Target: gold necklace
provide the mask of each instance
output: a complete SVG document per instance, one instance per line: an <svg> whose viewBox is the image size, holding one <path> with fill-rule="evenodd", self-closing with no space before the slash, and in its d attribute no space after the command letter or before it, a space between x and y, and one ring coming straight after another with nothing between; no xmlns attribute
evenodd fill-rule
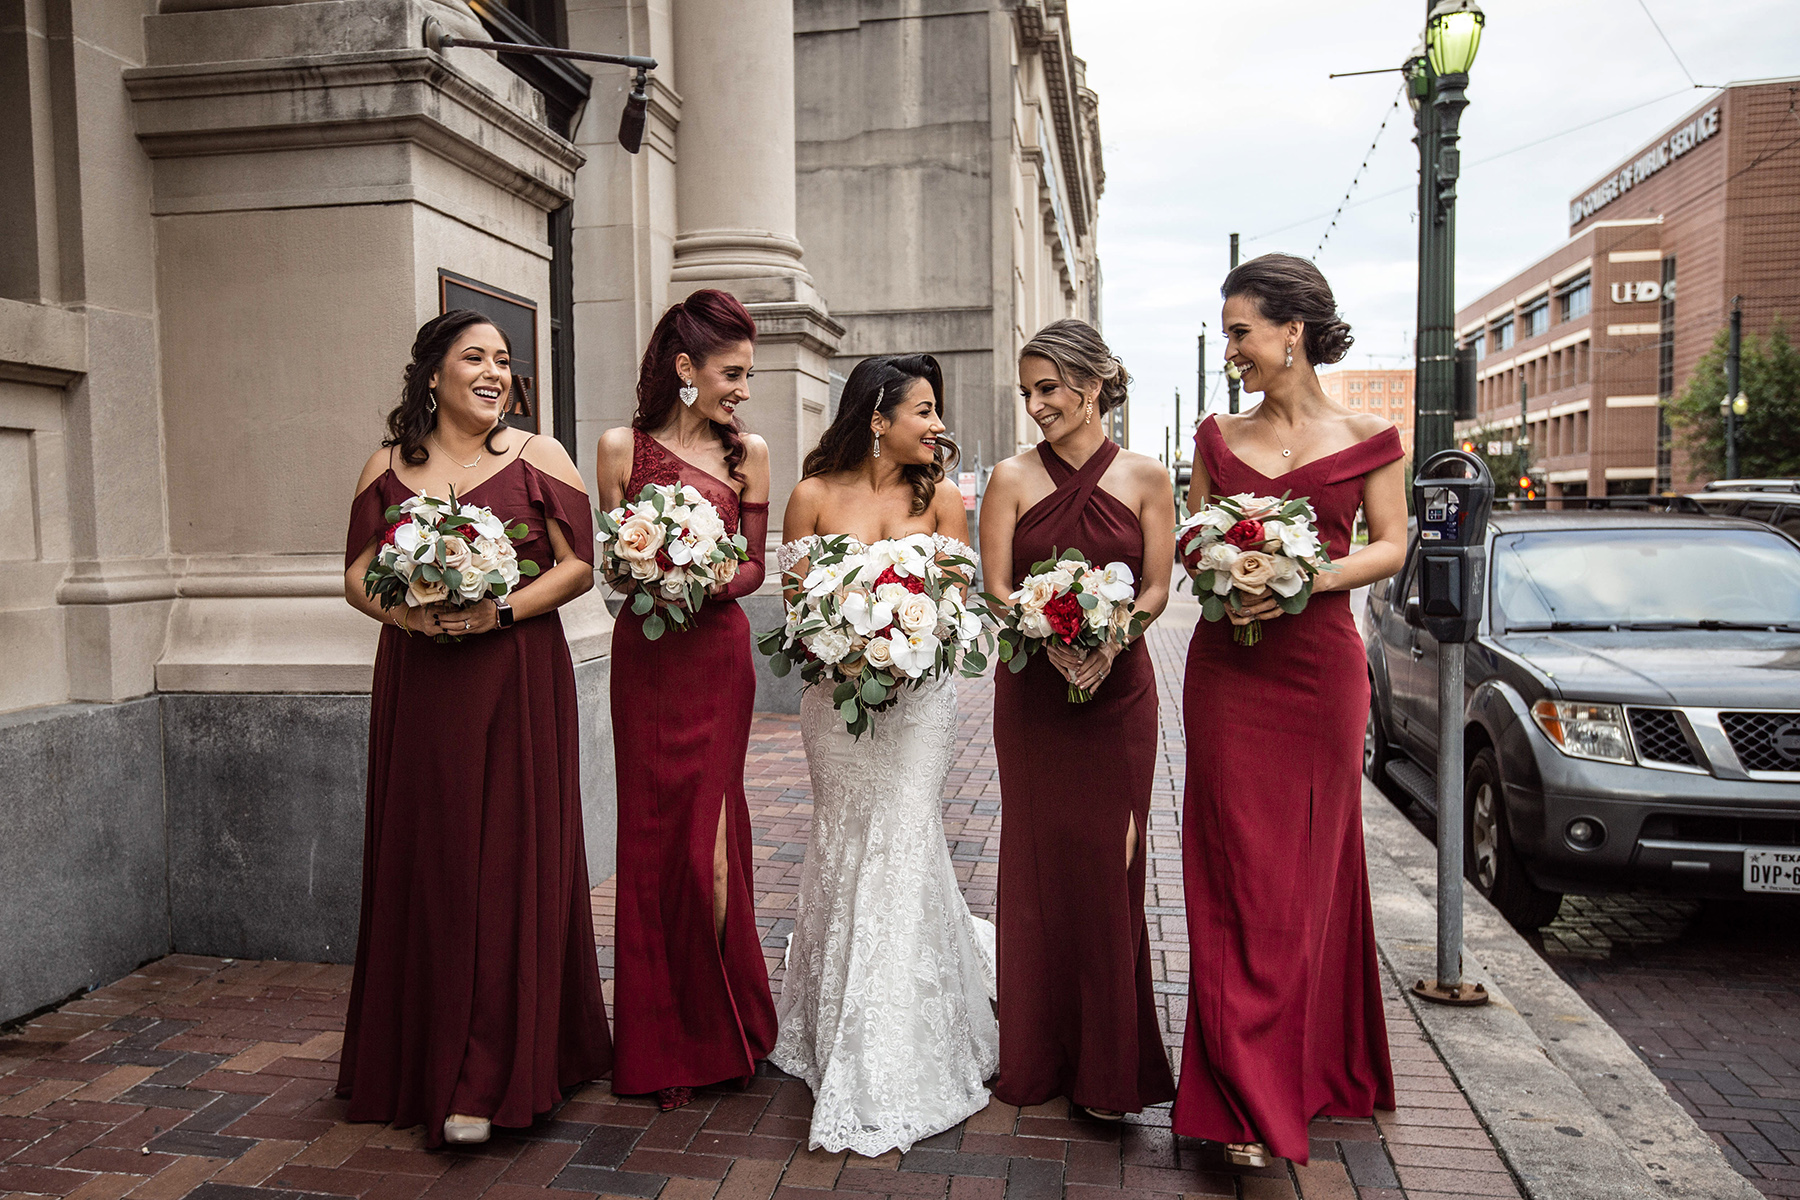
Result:
<svg viewBox="0 0 1800 1200"><path fill-rule="evenodd" d="M478 451L476 459L472 462L459 464L463 469L471 469L479 465L484 455L484 451ZM434 435L431 440L454 464L456 460Z"/></svg>

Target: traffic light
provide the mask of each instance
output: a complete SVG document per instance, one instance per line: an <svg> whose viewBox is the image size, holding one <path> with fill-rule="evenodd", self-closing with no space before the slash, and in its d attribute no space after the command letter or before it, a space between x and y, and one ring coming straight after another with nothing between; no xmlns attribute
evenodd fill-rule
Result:
<svg viewBox="0 0 1800 1200"><path fill-rule="evenodd" d="M1463 452L1473 454L1476 450L1475 442L1469 439L1465 439L1460 442L1460 447Z"/></svg>
<svg viewBox="0 0 1800 1200"><path fill-rule="evenodd" d="M1519 492L1527 499L1534 499L1538 498L1534 481L1530 474L1522 473L1518 480Z"/></svg>

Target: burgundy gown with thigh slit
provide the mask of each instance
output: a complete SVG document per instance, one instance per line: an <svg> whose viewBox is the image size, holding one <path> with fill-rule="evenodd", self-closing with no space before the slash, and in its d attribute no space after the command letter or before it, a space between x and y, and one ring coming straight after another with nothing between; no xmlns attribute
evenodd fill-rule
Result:
<svg viewBox="0 0 1800 1200"><path fill-rule="evenodd" d="M372 685L361 921L338 1081L351 1120L425 1126L428 1145L441 1144L443 1119L452 1112L489 1117L496 1126L524 1127L556 1105L567 1086L606 1074L612 1055L596 959L579 788L579 725L573 662L555 611L450 644L383 626ZM577 557L593 562L592 521L587 496L519 458L459 498L492 509L509 527L523 520L529 530L516 552L547 571L555 561L546 525L555 519ZM390 469L355 498L347 540L346 566L388 528L385 511L412 495Z"/></svg>
<svg viewBox="0 0 1800 1200"><path fill-rule="evenodd" d="M744 532L751 554L723 598L707 599L690 630L670 629L654 642L643 637L643 619L624 607L614 630L611 693L618 793L618 887L614 1005L617 1057L612 1087L620 1094L645 1094L676 1086L694 1087L750 1076L775 1043L777 1021L754 913L752 838L743 781L755 688L749 621L735 598L755 591L762 581L769 505L740 502L736 492L718 477L679 458L649 435L636 430L628 500L650 484L690 484L716 507L728 530ZM725 814L729 890L723 940L714 935L714 855L721 805Z"/></svg>
<svg viewBox="0 0 1800 1200"><path fill-rule="evenodd" d="M1155 1010L1145 912L1145 834L1158 742L1156 679L1148 651L1140 641L1117 656L1110 674L1089 702L1069 704L1066 680L1041 652L1018 675L1001 668L996 675L994 731L1003 809L998 892L999 1075L993 1093L1006 1102L1024 1107L1064 1095L1082 1106L1133 1113L1176 1094ZM1097 486L1119 449L1109 440L1077 471L1042 443L1037 451L1057 490L1019 517L1013 537L1013 588L1038 562L1075 547L1097 566L1120 560L1142 579L1143 536L1139 520L1124 504ZM1135 819L1140 845L1128 870L1124 856L1129 823Z"/></svg>
<svg viewBox="0 0 1800 1200"><path fill-rule="evenodd" d="M1266 621L1257 645L1236 645L1229 621L1199 622L1190 645L1184 691L1187 764L1183 846L1191 963L1190 1003L1173 1124L1178 1134L1224 1142L1263 1142L1277 1156L1307 1163L1309 1121L1317 1115L1363 1117L1395 1103L1361 829L1361 751L1370 696L1364 654L1345 591L1317 594L1300 614ZM1209 417L1196 438L1214 493L1309 497L1320 533L1334 560L1346 555L1366 476L1404 453L1394 428L1272 479L1239 461Z"/></svg>

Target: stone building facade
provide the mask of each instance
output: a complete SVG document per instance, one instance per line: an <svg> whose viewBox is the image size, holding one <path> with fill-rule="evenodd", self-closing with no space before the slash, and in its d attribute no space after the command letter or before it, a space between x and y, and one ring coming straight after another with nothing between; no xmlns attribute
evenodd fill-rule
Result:
<svg viewBox="0 0 1800 1200"><path fill-rule="evenodd" d="M863 311L889 302L846 289L848 320L827 285L914 268L853 241L807 255L798 182L814 161L813 114L794 89L808 3L772 0L41 0L0 9L0 565L0 821L0 1021L171 951L346 961L355 936L369 684L377 627L342 602L342 532L359 466L378 442L416 326L447 307L474 302L508 325L534 404L520 419L567 444L590 481L597 434L629 419L640 350L665 305L699 286L722 286L747 301L762 330L749 424L772 443L778 513L802 455L829 419L833 384ZM1099 190L1093 119L1064 30L1055 49L1077 124L1063 130L1047 101L1040 133L1014 138L1019 104L993 106L991 174L1022 195L1034 154L1092 165L1050 173L1052 187L1084 186L1085 243L1072 233L1043 311L1015 303L1055 258L1032 202L1001 244L998 200L982 210L975 234L963 208L931 215L932 236L992 247L988 300L920 285L905 303L957 333L918 348L975 354L961 313L985 305L1009 331L982 344L998 360L1040 319L1092 310L1092 204ZM592 875L613 871L612 747L607 712L611 619L597 591L564 609L583 710L583 788ZM428 16L455 34L657 57L642 153L626 154L615 135L631 76L616 66L574 70L424 43ZM1019 0L987 10L989 81L1047 58L1043 29L1062 30L1060 0ZM1001 367L977 386L975 361L957 360L957 420L1021 438ZM932 58L870 42L876 73L900 81ZM887 127L871 121L868 156L880 155ZM1015 419L979 412L978 396ZM868 252L855 268L831 257Z"/></svg>

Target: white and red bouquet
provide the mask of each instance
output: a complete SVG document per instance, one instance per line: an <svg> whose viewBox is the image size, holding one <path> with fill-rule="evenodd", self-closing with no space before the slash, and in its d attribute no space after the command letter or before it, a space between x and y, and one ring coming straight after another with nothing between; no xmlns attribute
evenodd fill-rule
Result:
<svg viewBox="0 0 1800 1200"><path fill-rule="evenodd" d="M1270 497L1245 493L1212 500L1197 510L1177 529L1177 550L1183 562L1194 570L1194 593L1203 599L1202 614L1211 622L1273 593L1282 611L1292 615L1306 608L1317 574L1334 568L1316 529L1316 515L1306 498ZM1261 621L1234 626L1233 640L1241 645L1254 645L1261 637Z"/></svg>
<svg viewBox="0 0 1800 1200"><path fill-rule="evenodd" d="M758 646L779 678L797 667L807 687L827 687L848 731L858 737L872 726L872 716L896 703L902 691L955 671L973 678L986 670L993 630L979 611L968 607L963 592L974 561L959 554L939 553L930 534L883 540L867 547L844 535L819 538L809 558L807 574L790 573L789 580L799 591L789 603L784 626L760 636Z"/></svg>
<svg viewBox="0 0 1800 1200"><path fill-rule="evenodd" d="M690 629L710 590L730 583L749 556L747 539L741 534L728 534L718 510L692 485L650 485L621 507L596 514L597 569L620 591L632 591L631 611L644 617L643 634L650 641L659 638L667 628Z"/></svg>
<svg viewBox="0 0 1800 1200"><path fill-rule="evenodd" d="M402 603L412 607L440 604L462 609L488 599L502 599L518 586L521 576L536 576L540 568L532 561L519 559L512 542L525 539L529 530L523 521L509 528L488 508L460 503L453 489L448 501L421 493L387 509L384 518L391 523L363 579L368 597L379 600L384 610ZM439 642L461 641L460 637L439 633Z"/></svg>
<svg viewBox="0 0 1800 1200"><path fill-rule="evenodd" d="M1005 602L994 596L985 597L1002 617L999 657L1015 673L1023 669L1031 655L1053 641L1085 653L1113 641L1123 645L1142 633L1151 614L1135 609L1135 577L1126 563L1116 561L1099 568L1091 564L1080 550L1071 548L1048 560L1037 563ZM1092 700L1092 692L1070 683L1066 697L1071 704Z"/></svg>

